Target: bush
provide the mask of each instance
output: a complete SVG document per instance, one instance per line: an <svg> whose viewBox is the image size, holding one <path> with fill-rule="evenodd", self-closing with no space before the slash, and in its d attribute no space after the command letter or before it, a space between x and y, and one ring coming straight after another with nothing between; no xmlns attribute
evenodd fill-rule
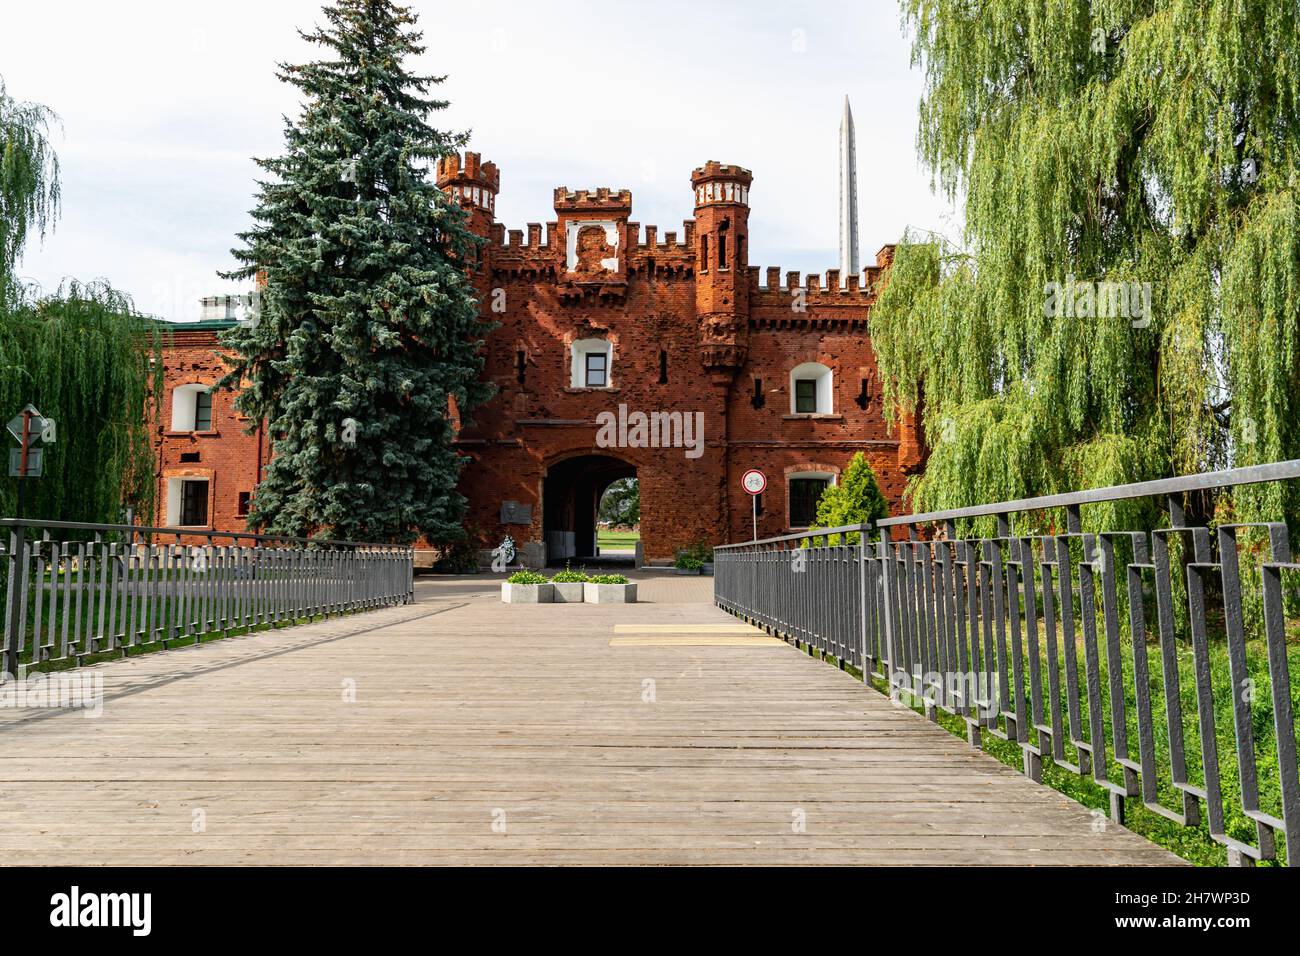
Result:
<svg viewBox="0 0 1300 956"><path fill-rule="evenodd" d="M888 508L873 471L863 454L858 452L843 473L838 484L826 488L818 502L815 527L809 530L871 522L888 516ZM854 531L844 536L848 544L857 543L859 535ZM839 535L830 535L826 543L832 545L840 544ZM813 543L821 544L824 539L818 537ZM805 540L801 545L808 546Z"/></svg>
<svg viewBox="0 0 1300 956"><path fill-rule="evenodd" d="M680 569L691 570L698 570L702 568L703 562L700 558L685 550L677 555L675 566Z"/></svg>
<svg viewBox="0 0 1300 956"><path fill-rule="evenodd" d="M555 573L551 578L551 583L583 583L590 580L589 576L585 573L581 571L574 571L566 564L566 568L562 571Z"/></svg>
<svg viewBox="0 0 1300 956"><path fill-rule="evenodd" d="M434 564L432 570L439 573L471 573L478 570L478 553L474 542L467 536L444 546L438 559Z"/></svg>
<svg viewBox="0 0 1300 956"><path fill-rule="evenodd" d="M619 574L606 574L602 575L596 575L592 576L588 579L589 583L602 584L629 584L629 580L626 576Z"/></svg>
<svg viewBox="0 0 1300 956"><path fill-rule="evenodd" d="M529 570L522 570L514 573L507 578L508 583L524 585L528 585L549 583L545 575Z"/></svg>
<svg viewBox="0 0 1300 956"><path fill-rule="evenodd" d="M704 539L697 539L681 552L681 553L699 561L701 564L713 562L713 548Z"/></svg>

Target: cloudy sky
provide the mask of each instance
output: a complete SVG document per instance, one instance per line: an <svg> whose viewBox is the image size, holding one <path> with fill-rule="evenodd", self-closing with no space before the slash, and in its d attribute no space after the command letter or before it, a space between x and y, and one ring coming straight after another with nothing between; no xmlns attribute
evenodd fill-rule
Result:
<svg viewBox="0 0 1300 956"><path fill-rule="evenodd" d="M418 69L449 76L438 92L452 105L432 120L438 127L472 131L472 147L499 165L503 180L496 214L508 229L550 220L553 187L631 187L636 221L676 230L691 213L690 170L710 158L753 169L750 264L811 272L837 265L837 143L842 97L850 95L857 123L861 256L865 264L909 225L955 232L953 214L915 158L916 106L922 82L910 59L895 0L610 0L602 4L570 0L409 0L420 15L428 49ZM140 310L175 320L196 320L200 296L239 288L216 278L216 270L230 268L235 234L247 225L256 169L250 158L280 152L283 116L297 114L294 92L273 77L276 61L301 61L313 55L294 30L319 21L320 0L230 0L202 5L163 0L47 0L6 6L0 42L0 73L12 97L44 103L61 116L56 142L63 168L64 211L53 236L31 246L18 272L49 290L66 277L107 279L133 296Z"/></svg>

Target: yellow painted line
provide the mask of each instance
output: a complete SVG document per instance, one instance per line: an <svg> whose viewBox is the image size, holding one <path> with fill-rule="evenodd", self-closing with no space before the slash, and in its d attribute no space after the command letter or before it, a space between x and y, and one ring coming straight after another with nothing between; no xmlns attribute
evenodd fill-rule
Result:
<svg viewBox="0 0 1300 956"><path fill-rule="evenodd" d="M766 634L760 629L744 623L708 624L694 624L685 623L672 625L654 624L637 625L629 624L619 624L614 626L615 633L658 633L695 634L718 633L745 634Z"/></svg>
<svg viewBox="0 0 1300 956"><path fill-rule="evenodd" d="M759 647L786 646L786 642L761 634L756 636L733 634L695 635L666 635L617 636L610 639L609 646L616 647L687 647L704 646Z"/></svg>

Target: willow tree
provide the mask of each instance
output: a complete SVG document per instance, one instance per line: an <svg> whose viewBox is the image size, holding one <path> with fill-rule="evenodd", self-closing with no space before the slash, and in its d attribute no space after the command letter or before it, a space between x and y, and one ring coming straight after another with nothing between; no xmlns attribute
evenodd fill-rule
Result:
<svg viewBox="0 0 1300 956"><path fill-rule="evenodd" d="M148 424L151 396L157 396L161 384L157 325L136 313L129 299L103 282L85 286L71 281L48 297L18 286L13 271L28 240L52 229L59 207L59 166L48 135L56 117L43 106L18 102L9 97L0 81L0 421L6 421L30 402L58 423L58 441L45 452L42 477L29 480L26 515L30 517L101 522L119 520L124 504L148 514L154 495L152 452ZM0 477L0 516L15 514L16 481ZM9 441L0 443L7 464Z"/></svg>
<svg viewBox="0 0 1300 956"><path fill-rule="evenodd" d="M962 235L908 234L900 246L872 317L872 334L891 411L922 406L931 453L925 475L912 485L913 504L927 510L1300 456L1300 419L1293 404L1300 373L1300 7L1274 0L1099 0L1063 4L1016 0L903 0L903 22L913 35L913 60L925 73L917 146L938 187L965 210ZM1279 486L1239 497L1243 510L1295 513L1295 501ZM1097 509L1097 522L1133 520Z"/></svg>
<svg viewBox="0 0 1300 956"><path fill-rule="evenodd" d="M34 232L42 237L57 217L60 199L59 161L49 141L49 131L56 118L45 106L17 101L8 95L4 82L0 78L0 296L10 293L14 267L29 235Z"/></svg>
<svg viewBox="0 0 1300 956"><path fill-rule="evenodd" d="M57 442L45 452L42 477L28 480L26 516L60 520L118 522L126 505L147 518L154 498L154 459L148 424L151 399L161 388L160 337L157 324L135 313L128 297L104 284L83 285L69 282L53 296L21 299L0 316L0 405L6 420L29 402L57 422ZM0 514L13 515L17 482L7 478L0 486Z"/></svg>

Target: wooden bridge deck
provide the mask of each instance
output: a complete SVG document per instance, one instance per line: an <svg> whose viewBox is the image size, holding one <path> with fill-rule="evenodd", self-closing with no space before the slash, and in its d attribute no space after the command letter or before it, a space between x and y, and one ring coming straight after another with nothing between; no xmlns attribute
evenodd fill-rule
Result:
<svg viewBox="0 0 1300 956"><path fill-rule="evenodd" d="M716 629L736 621L707 603L709 581L665 578L642 585L651 602L632 606L503 606L492 581L448 580L420 584L417 605L100 665L105 695L102 716L0 707L0 864L815 864L1173 864L1180 860L1124 829L1098 821L1080 805L1025 778L847 676L784 645ZM675 632L639 629L673 624Z"/></svg>

